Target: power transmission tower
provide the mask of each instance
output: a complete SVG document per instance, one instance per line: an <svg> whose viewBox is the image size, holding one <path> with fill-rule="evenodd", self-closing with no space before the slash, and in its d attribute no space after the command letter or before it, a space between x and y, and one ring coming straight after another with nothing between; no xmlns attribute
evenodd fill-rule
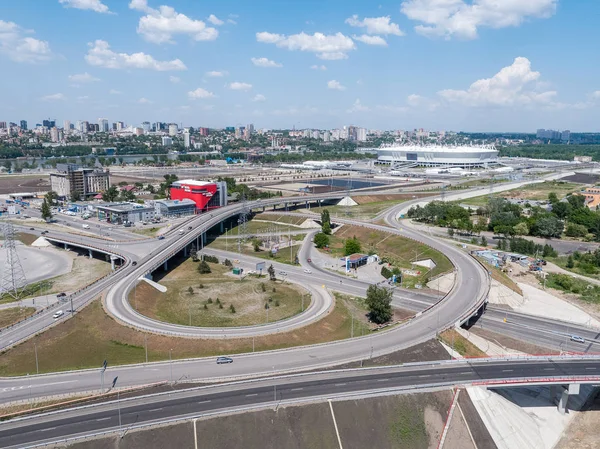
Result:
<svg viewBox="0 0 600 449"><path fill-rule="evenodd" d="M6 253L5 265L0 283L0 294L7 294L18 301L24 294L24 289L27 284L25 273L21 264L16 250L14 236L14 230L13 225L9 223L5 223L3 227L4 239L5 237L4 246Z"/></svg>

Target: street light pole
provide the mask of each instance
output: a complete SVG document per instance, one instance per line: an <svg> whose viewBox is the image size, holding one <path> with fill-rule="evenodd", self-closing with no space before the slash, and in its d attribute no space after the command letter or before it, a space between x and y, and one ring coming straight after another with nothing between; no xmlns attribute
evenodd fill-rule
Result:
<svg viewBox="0 0 600 449"><path fill-rule="evenodd" d="M173 382L172 365L172 350L171 348L169 352L170 358L170 379L171 385Z"/></svg>

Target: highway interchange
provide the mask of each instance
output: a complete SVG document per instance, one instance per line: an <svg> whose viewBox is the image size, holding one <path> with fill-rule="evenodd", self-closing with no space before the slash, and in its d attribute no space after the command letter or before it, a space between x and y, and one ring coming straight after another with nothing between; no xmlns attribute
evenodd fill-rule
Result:
<svg viewBox="0 0 600 449"><path fill-rule="evenodd" d="M438 332L466 319L480 307L486 299L489 286L487 270L457 247L442 240L425 235L403 225L395 217L408 206L404 203L387 211L384 218L388 226L366 223L355 223L388 232L395 232L428 245L446 254L456 268L456 280L453 290L438 304L438 298L395 289L394 305L417 312L417 316L405 324L366 336L332 343L236 356L234 364L219 367L210 359L155 363L139 366L108 367L106 378L119 377L119 387L143 385L162 380L201 380L270 375L326 367L393 352L433 338ZM238 214L241 206L235 205L195 217L182 225L183 235L173 230L165 240L143 239L115 244L93 238L52 231L48 237L75 245L115 254L124 259L124 264L112 275L73 297L74 308L79 309L107 290L106 304L109 313L119 320L137 328L165 334L204 338L260 335L265 332L283 331L316 319L330 307L328 289L356 295L364 295L367 283L345 278L342 283L337 275L307 264L311 249L310 243L303 245L299 256L302 266L276 265L276 270L285 270L294 281L309 287L314 301L304 314L286 322L227 331L187 327L155 322L137 314L128 303L127 296L139 278L162 266L164 261L226 218ZM590 350L598 337L597 332L552 321L493 309L480 319L480 324L487 328L540 344L570 351L567 335L575 331L588 340L584 350ZM51 395L95 391L100 387L99 369L22 378L0 379L1 402L6 402ZM53 324L52 309L26 324L0 333L0 348L6 349ZM581 362L558 361L564 375L588 375L598 367L597 360L587 360L584 371L574 372ZM487 378L525 377L518 367L525 362L515 362L512 371L492 370ZM394 386L420 384L406 379L400 370ZM82 432L80 428L64 428L60 426L56 436ZM269 207L282 199L252 203L250 207ZM450 380L456 384L475 380L458 375ZM523 365L531 378L536 373L535 366ZM322 196L300 197L301 202L326 198ZM250 264L254 262L250 257L237 256L242 263ZM240 394L231 394L236 404L243 405ZM0 432L0 447L6 432L4 424ZM304 273L303 267L309 267L319 275Z"/></svg>

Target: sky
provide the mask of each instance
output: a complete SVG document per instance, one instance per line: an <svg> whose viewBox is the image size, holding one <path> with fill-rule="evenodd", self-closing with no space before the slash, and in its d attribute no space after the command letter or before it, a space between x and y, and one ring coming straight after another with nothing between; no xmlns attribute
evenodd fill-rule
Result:
<svg viewBox="0 0 600 449"><path fill-rule="evenodd" d="M480 132L534 132L538 127L585 132L599 132L600 90L597 20L600 4L597 0L403 0L378 2L349 0L18 0L0 0L0 121L28 120L30 126L47 119L96 122L99 117L139 126L144 121L176 122L185 126L221 127L254 124L256 128L336 128L353 125L374 129L424 129Z"/></svg>

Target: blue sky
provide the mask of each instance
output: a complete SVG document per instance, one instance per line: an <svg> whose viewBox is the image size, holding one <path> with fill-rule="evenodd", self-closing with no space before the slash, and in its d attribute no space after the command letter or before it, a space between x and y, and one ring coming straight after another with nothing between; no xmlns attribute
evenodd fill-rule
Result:
<svg viewBox="0 0 600 449"><path fill-rule="evenodd" d="M333 128L351 124L376 129L407 129L418 128L475 131L531 131L543 127L598 132L600 97L599 62L595 45L600 34L594 19L600 12L597 0L416 0L371 2L346 0L259 0L251 1L132 0L19 0L17 9L9 0L0 0L0 80L2 87L0 121L28 120L32 125L46 118L95 121L100 117L136 125L146 120L182 123L186 126L224 127L254 123L257 128Z"/></svg>

